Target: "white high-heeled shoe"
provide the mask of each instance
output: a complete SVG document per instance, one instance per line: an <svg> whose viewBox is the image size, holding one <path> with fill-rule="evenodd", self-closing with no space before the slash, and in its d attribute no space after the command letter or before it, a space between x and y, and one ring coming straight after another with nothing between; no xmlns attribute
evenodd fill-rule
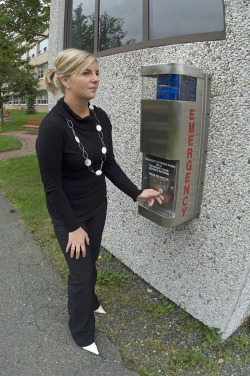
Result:
<svg viewBox="0 0 250 376"><path fill-rule="evenodd" d="M94 311L95 313L106 314L106 312L100 304L99 308L98 308L95 310Z"/></svg>
<svg viewBox="0 0 250 376"><path fill-rule="evenodd" d="M82 347L83 349L88 351L96 355L99 355L99 352L97 347L94 341L91 345L84 347Z"/></svg>

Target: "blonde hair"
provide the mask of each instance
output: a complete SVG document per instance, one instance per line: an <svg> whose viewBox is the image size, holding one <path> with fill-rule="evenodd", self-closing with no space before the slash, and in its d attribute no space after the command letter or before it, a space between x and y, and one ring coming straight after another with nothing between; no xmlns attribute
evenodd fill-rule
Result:
<svg viewBox="0 0 250 376"><path fill-rule="evenodd" d="M92 54L86 51L71 48L62 51L58 54L54 61L54 68L50 68L45 71L44 78L45 85L47 90L54 94L58 93L60 91L64 93L66 88L61 84L60 78L64 76L69 76L73 74L81 75L87 68L91 64L98 59Z"/></svg>

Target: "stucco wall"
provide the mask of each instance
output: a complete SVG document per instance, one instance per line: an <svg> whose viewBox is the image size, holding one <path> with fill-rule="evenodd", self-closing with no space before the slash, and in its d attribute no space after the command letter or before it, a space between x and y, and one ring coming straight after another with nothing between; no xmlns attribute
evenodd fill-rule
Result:
<svg viewBox="0 0 250 376"><path fill-rule="evenodd" d="M250 62L249 39L250 35L249 2L242 0L225 0L226 9L227 39L223 41L197 43L153 48L100 58L101 84L95 103L107 111L112 121L114 146L117 160L134 182L140 186L141 180L141 158L139 146L141 83L140 69L142 65L179 62L196 66L212 74L210 127L209 132L207 163L201 213L199 218L172 229L162 228L137 214L137 205L112 185L108 183L109 209L102 245L158 290L195 317L210 326L221 328L224 339L230 335L250 312L249 296L250 292L249 205L249 172L250 168L249 147L250 90L249 73ZM63 13L63 5L57 0L52 2L52 23L53 33L50 33L50 46L51 56L63 47L57 40L62 40L62 18L58 23L58 15Z"/></svg>
<svg viewBox="0 0 250 376"><path fill-rule="evenodd" d="M49 67L53 66L53 61L57 54L63 49L64 33L64 23L65 3L64 1L56 0L52 0L51 3L50 15L49 38L49 48L48 63ZM51 108L56 102L59 96L56 97L49 94L48 98L49 108Z"/></svg>

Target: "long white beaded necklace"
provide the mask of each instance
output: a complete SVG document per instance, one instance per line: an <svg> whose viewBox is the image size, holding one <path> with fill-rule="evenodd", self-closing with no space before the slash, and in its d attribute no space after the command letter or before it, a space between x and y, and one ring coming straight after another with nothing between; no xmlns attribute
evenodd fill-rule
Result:
<svg viewBox="0 0 250 376"><path fill-rule="evenodd" d="M97 117L94 110L94 107L91 103L88 108L93 111L97 123L96 125L96 129L98 133L98 135L101 141L102 147L101 151L102 153L101 159L100 166L99 170L94 171L92 167L92 162L89 157L87 152L77 136L75 132L74 126L72 121L66 118L67 125L69 126L78 145L82 152L83 157L85 161L85 165L88 167L91 172L98 176L102 175L102 171L103 165L106 159L107 148L105 146L102 130L99 119Z"/></svg>

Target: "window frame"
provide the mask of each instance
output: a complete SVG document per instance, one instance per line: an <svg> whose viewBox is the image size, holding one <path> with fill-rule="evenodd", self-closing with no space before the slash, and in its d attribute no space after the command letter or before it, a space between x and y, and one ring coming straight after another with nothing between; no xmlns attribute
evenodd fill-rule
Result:
<svg viewBox="0 0 250 376"><path fill-rule="evenodd" d="M221 40L226 39L225 22L225 5L224 0L220 0L223 6L224 30L220 31L202 33L183 35L152 40L149 40L149 0L143 0L143 23L142 21L143 28L142 32L143 38L143 42L126 45L106 50L98 51L99 34L99 22L100 0L95 0L95 18L94 41L94 49L93 53L98 57L106 56L115 54L143 49L147 48L187 43ZM71 48L71 43L72 17L73 0L65 0L64 41L64 48Z"/></svg>
<svg viewBox="0 0 250 376"><path fill-rule="evenodd" d="M47 90L43 89L38 91L37 100L37 105L48 105L48 94ZM45 97L45 99L41 99L41 95L43 95L46 94Z"/></svg>
<svg viewBox="0 0 250 376"><path fill-rule="evenodd" d="M48 69L48 62L44 62L46 63L43 63L39 65L37 65L37 76L41 81L44 78L44 74L46 69Z"/></svg>
<svg viewBox="0 0 250 376"><path fill-rule="evenodd" d="M22 96L24 97L19 98L19 104L22 105L26 105L26 96Z"/></svg>

